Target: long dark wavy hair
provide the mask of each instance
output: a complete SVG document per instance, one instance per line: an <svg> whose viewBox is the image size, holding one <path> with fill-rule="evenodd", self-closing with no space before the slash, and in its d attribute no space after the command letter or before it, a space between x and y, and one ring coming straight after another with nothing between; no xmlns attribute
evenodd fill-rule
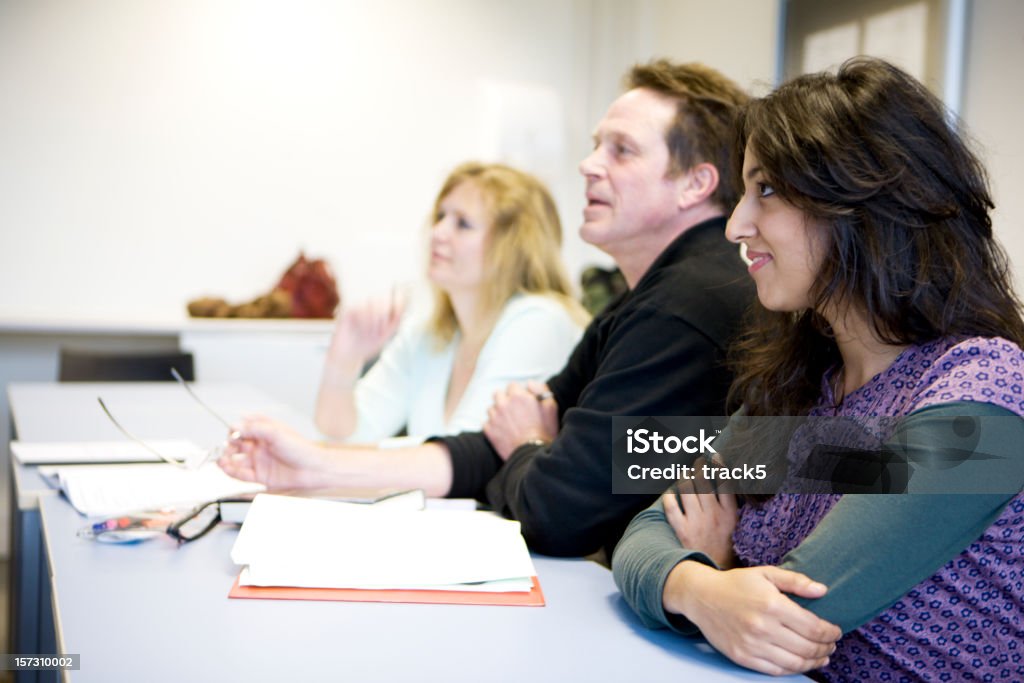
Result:
<svg viewBox="0 0 1024 683"><path fill-rule="evenodd" d="M812 308L798 312L771 312L756 304L747 333L734 348L735 377L730 400L745 403L749 415L805 415L819 398L822 373L842 361L828 323L815 311L848 306L865 313L879 341L896 345L919 344L951 336L1000 336L1024 346L1020 301L1013 292L1007 257L994 238L989 213L993 207L983 166L952 126L945 106L913 77L880 59L858 58L845 62L836 74L822 73L798 77L766 97L748 103L737 119L734 169L741 169L746 147L757 156L766 180L779 196L827 226L826 253L811 292Z"/></svg>

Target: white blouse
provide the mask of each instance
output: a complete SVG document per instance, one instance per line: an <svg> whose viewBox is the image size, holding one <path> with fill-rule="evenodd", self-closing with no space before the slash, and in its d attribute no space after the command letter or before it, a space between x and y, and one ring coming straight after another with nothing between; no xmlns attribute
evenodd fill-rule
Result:
<svg viewBox="0 0 1024 683"><path fill-rule="evenodd" d="M394 338L384 348L378 360L356 386L357 428L346 440L353 443L375 442L394 435L405 426L410 437L423 437L481 430L495 392L513 381L523 383L531 379L544 381L564 367L571 352L581 337L582 329L562 304L552 298L540 295L516 295L508 301L479 355L472 377L450 419L444 420L445 400L452 371L458 335L445 347L438 349L422 318L402 325Z"/></svg>

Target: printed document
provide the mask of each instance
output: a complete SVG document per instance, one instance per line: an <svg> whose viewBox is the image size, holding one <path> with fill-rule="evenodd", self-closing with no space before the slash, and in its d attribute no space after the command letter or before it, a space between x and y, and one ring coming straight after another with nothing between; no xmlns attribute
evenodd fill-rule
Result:
<svg viewBox="0 0 1024 683"><path fill-rule="evenodd" d="M137 443L131 441L122 440L106 442L56 442L52 443L11 441L11 454L23 464L115 463L122 462L162 462L161 458ZM202 449L190 440L147 440L146 443L159 453L176 460L187 461L203 453Z"/></svg>
<svg viewBox="0 0 1024 683"><path fill-rule="evenodd" d="M244 585L324 588L466 590L465 586L497 581L506 582L505 588L483 587L474 590L529 590L535 571L518 522L503 519L491 513L470 511L419 512L350 506L329 501L261 494L254 500L231 553L232 561L249 569L243 575Z"/></svg>
<svg viewBox="0 0 1024 683"><path fill-rule="evenodd" d="M214 463L209 463L196 470L190 470L163 463L155 464L77 465L56 467L48 466L40 467L40 472L49 483L62 490L73 506L86 516L111 516L143 510L191 506L225 497L261 491L266 487L260 484L241 481L228 476Z"/></svg>

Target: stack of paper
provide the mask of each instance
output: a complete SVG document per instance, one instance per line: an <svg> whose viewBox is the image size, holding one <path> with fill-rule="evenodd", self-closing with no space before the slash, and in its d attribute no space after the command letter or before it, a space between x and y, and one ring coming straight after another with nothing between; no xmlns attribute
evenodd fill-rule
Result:
<svg viewBox="0 0 1024 683"><path fill-rule="evenodd" d="M11 451L15 458L25 464L105 463L126 462L162 462L161 458L138 443L121 440L122 441L72 442L56 442L52 443L11 441ZM193 442L186 440L147 440L147 444L157 452L176 460L186 461L203 454L202 449Z"/></svg>
<svg viewBox="0 0 1024 683"><path fill-rule="evenodd" d="M534 567L517 522L502 519L487 512L414 512L347 506L327 501L262 494L255 498L231 554L234 563L247 566L238 583L243 586L278 586L311 588L529 592L533 586Z"/></svg>
<svg viewBox="0 0 1024 683"><path fill-rule="evenodd" d="M109 516L144 510L195 505L225 497L265 490L263 485L242 481L229 477L213 462L194 471L167 464L77 465L57 467L41 467L40 472L47 480L62 490L73 506L84 515Z"/></svg>
<svg viewBox="0 0 1024 683"><path fill-rule="evenodd" d="M399 509L407 511L420 511L426 507L426 499L422 489L372 489L331 488L327 489L276 489L271 492L277 495L322 499L344 504L364 507L373 506L379 508ZM256 494L247 494L220 502L221 521L232 523L243 524Z"/></svg>

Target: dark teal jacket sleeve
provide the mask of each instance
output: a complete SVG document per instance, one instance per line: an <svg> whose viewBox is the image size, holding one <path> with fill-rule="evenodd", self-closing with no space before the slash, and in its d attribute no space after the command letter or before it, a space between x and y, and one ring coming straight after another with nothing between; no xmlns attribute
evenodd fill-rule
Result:
<svg viewBox="0 0 1024 683"><path fill-rule="evenodd" d="M825 598L796 601L847 632L869 621L980 537L1020 489L1020 480L1001 484L1002 492L978 494L952 493L924 493L881 495L846 495L826 516L811 535L783 559L781 567L806 574L830 587ZM668 627L687 634L695 630L687 620L664 613L661 600L667 575L676 564L687 559L703 559L681 546L667 522L660 501L633 519L613 557L614 577L624 597L650 627ZM1021 471L1020 443L1024 443L1024 419L994 405L964 402L923 409L904 420L898 435L902 449L914 453L914 444L936 444L953 417L976 416L986 420L975 450L1015 464L1018 478ZM956 490L962 475L955 466L928 472L929 485L938 490Z"/></svg>
<svg viewBox="0 0 1024 683"><path fill-rule="evenodd" d="M614 552L612 565L615 581L624 598L649 628L670 628L686 635L696 634L698 629L685 618L665 612L662 605L662 595L668 575L676 565L685 560L694 560L717 568L714 562L704 553L683 548L666 518L660 497L652 506L638 514L629 526Z"/></svg>
<svg viewBox="0 0 1024 683"><path fill-rule="evenodd" d="M976 417L984 419L975 451L1011 464L1009 473L1004 468L1000 476L1015 478L988 482L997 493L914 493L906 495L846 495L799 546L784 557L781 567L806 574L830 587L826 596L813 600L797 598L797 602L848 632L871 620L977 540L994 521L1021 488L1021 446L1024 442L1024 419L1000 407L982 403L963 402L927 408L910 415L900 428L902 445L919 464L929 454L917 452L924 444L940 444L955 417ZM940 491L968 490L982 488L985 482L965 477L965 468L950 466L941 470L918 467L916 472L928 475L926 484ZM985 469L997 470L980 460L983 477Z"/></svg>

